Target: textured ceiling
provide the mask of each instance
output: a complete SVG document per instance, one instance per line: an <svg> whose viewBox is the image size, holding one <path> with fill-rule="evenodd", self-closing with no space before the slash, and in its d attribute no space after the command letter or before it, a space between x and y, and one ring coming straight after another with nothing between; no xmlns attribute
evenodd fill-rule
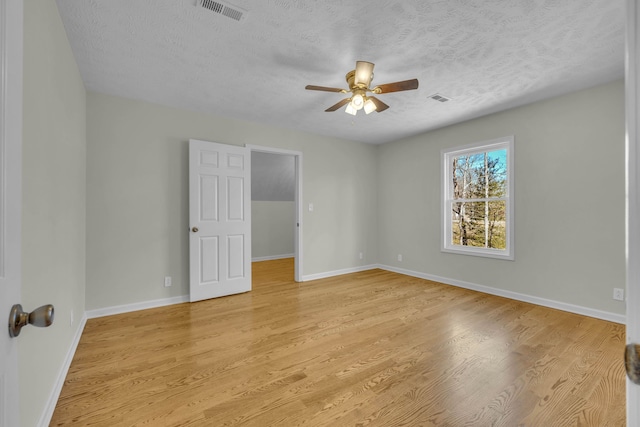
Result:
<svg viewBox="0 0 640 427"><path fill-rule="evenodd" d="M234 0L231 4L247 12L238 21L196 6L196 0L56 0L83 80L88 90L281 127L371 143L381 143L428 131L442 126L624 77L624 0L322 0ZM306 84L346 88L345 74L354 68L356 59L375 63L373 86L417 77L421 86L416 90L378 95L391 108L381 113L349 115L341 110L327 114L324 110L346 96L338 93L305 91ZM453 99L445 104L428 97L436 92Z"/></svg>

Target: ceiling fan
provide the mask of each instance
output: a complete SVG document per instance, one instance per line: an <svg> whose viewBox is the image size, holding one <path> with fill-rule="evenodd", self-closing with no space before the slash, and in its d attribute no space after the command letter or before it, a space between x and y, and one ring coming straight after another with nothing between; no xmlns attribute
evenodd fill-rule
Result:
<svg viewBox="0 0 640 427"><path fill-rule="evenodd" d="M344 99L325 110L327 112L335 111L346 104L345 112L356 116L358 110L363 109L367 115L373 111L381 112L390 107L372 95L366 93L381 94L416 89L418 88L418 80L414 79L375 86L371 90L369 87L373 78L373 72L374 64L366 61L357 61L355 69L346 74L346 79L349 89L343 89L328 87L311 85L307 85L304 89L311 90L345 93L351 92L351 97Z"/></svg>

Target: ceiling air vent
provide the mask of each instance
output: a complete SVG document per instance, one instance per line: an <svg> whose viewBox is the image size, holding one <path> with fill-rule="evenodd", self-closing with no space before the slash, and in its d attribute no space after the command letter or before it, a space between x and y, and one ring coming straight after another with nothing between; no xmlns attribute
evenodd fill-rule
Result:
<svg viewBox="0 0 640 427"><path fill-rule="evenodd" d="M197 6L238 21L242 20L246 14L246 11L236 6L225 3L219 1L207 0L197 0Z"/></svg>
<svg viewBox="0 0 640 427"><path fill-rule="evenodd" d="M446 97L440 94L437 93L430 96L428 97L436 101L443 102L441 103L447 102L451 100L451 98Z"/></svg>

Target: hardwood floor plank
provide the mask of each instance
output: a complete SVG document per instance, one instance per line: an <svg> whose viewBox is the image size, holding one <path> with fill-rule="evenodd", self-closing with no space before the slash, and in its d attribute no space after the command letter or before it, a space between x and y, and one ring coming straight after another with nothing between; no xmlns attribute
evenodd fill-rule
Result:
<svg viewBox="0 0 640 427"><path fill-rule="evenodd" d="M254 263L254 289L251 293L88 320L50 425L133 426L445 426L625 426L624 326L376 269L304 283L294 283L292 258Z"/></svg>

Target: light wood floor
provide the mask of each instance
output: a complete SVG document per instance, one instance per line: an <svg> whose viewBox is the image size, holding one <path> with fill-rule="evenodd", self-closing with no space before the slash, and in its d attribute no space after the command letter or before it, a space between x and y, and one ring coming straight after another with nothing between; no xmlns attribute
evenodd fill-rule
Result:
<svg viewBox="0 0 640 427"><path fill-rule="evenodd" d="M50 425L133 426L500 426L625 426L624 326L617 324L377 270L298 284L293 281L292 259L254 263L254 290L249 293L191 304L184 304L88 320Z"/></svg>

